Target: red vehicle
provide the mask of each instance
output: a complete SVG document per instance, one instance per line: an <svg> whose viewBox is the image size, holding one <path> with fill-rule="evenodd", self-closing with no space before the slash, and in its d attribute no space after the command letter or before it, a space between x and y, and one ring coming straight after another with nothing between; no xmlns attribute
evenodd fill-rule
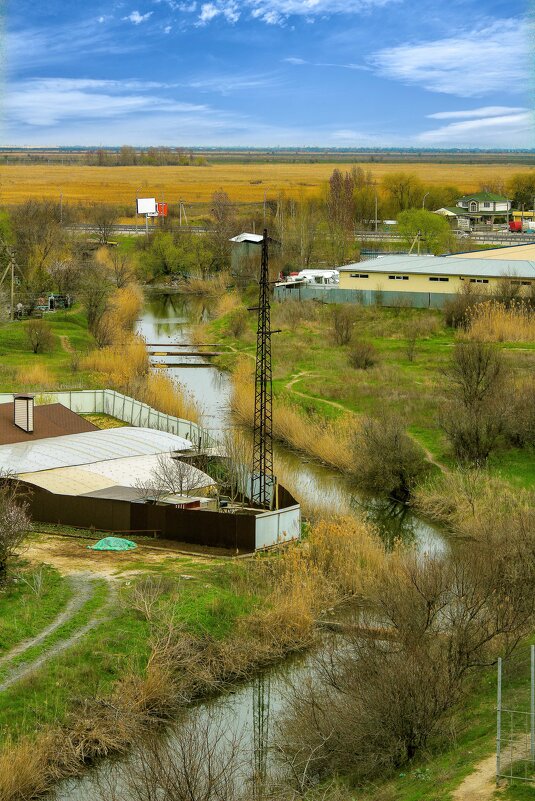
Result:
<svg viewBox="0 0 535 801"><path fill-rule="evenodd" d="M522 221L520 220L509 221L509 228L510 232L512 232L521 233L523 228Z"/></svg>

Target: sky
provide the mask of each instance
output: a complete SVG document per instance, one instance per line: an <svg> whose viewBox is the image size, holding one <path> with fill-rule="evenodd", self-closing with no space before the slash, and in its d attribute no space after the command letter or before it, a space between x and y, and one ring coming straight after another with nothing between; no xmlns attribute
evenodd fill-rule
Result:
<svg viewBox="0 0 535 801"><path fill-rule="evenodd" d="M0 125L0 143L12 146L111 146L122 145L301 147L534 148L534 9L529 3L500 0L255 0L45 0L0 0L3 13L2 56L4 87Z"/></svg>

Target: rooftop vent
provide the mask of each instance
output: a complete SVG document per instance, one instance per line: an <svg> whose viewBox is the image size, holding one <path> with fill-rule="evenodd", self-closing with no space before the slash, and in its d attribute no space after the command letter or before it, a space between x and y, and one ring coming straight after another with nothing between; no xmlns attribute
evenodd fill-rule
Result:
<svg viewBox="0 0 535 801"><path fill-rule="evenodd" d="M34 395L21 395L23 394L14 396L14 425L28 433L33 433L34 429Z"/></svg>

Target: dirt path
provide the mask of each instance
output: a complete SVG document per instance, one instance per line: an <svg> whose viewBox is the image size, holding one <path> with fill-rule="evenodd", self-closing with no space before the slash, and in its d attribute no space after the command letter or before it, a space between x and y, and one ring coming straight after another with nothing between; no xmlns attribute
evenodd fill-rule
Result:
<svg viewBox="0 0 535 801"><path fill-rule="evenodd" d="M69 581L73 592L73 596L66 606L63 612L58 615L55 620L39 632L39 634L20 643L5 655L0 658L0 668L17 656L23 653L32 647L40 645L46 638L74 616L91 597L93 592L93 584L94 578L89 574L79 574L69 576Z"/></svg>
<svg viewBox="0 0 535 801"><path fill-rule="evenodd" d="M492 801L496 788L496 783L495 779L496 771L496 755L494 754L476 765L473 773L466 777L458 788L453 793L451 797L453 801Z"/></svg>
<svg viewBox="0 0 535 801"><path fill-rule="evenodd" d="M99 609L89 621L64 639L60 640L44 650L39 656L28 662L19 663L9 670L6 677L0 682L0 692L4 691L31 673L35 672L46 662L77 644L81 639L103 620ZM28 640L14 649L3 659L3 663L10 660L33 647L39 645L60 626L74 616L92 596L95 577L88 574L80 574L71 578L75 588L76 596L69 604L67 608L53 623L34 638ZM115 595L114 584L110 582L110 594L106 606L110 606Z"/></svg>
<svg viewBox="0 0 535 801"><path fill-rule="evenodd" d="M64 335L61 335L60 338L61 345L64 351L65 351L69 353L73 353L74 349L68 337Z"/></svg>

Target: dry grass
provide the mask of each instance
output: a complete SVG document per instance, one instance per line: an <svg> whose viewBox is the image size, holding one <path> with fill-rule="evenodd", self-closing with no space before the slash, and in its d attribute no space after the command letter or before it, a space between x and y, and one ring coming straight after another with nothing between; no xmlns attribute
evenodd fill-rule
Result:
<svg viewBox="0 0 535 801"><path fill-rule="evenodd" d="M489 342L530 342L535 341L535 309L523 300L514 301L508 305L499 301L490 300L470 308L467 314L466 335L471 339Z"/></svg>
<svg viewBox="0 0 535 801"><path fill-rule="evenodd" d="M139 187L148 196L164 197L174 204L182 197L187 203L209 201L213 192L222 187L234 201L262 201L266 192L268 197L275 197L282 191L289 197L316 196L335 168L345 169L345 165L329 163L316 164L215 164L205 168L191 167L99 167L47 165L23 165L3 166L0 172L3 202L9 204L20 203L30 198L49 198L57 201L61 191L65 202L99 202L134 206ZM506 180L519 169L518 165L501 165L407 164L402 162L395 164L359 164L365 170L370 170L379 182L389 173L405 170L418 175L427 185L441 186L455 184L462 191L474 191L482 182Z"/></svg>
<svg viewBox="0 0 535 801"><path fill-rule="evenodd" d="M164 413L195 422L199 420L199 411L193 399L166 375L160 372L152 372L147 377L144 387L141 391L141 399L149 405L160 410Z"/></svg>
<svg viewBox="0 0 535 801"><path fill-rule="evenodd" d="M354 416L349 414L331 423L317 417L307 416L295 406L285 401L275 400L273 411L273 432L275 439L297 450L312 456L320 462L345 472L350 472L352 465L351 439L355 426ZM243 359L237 363L233 376L233 390L231 404L233 415L240 425L251 427L254 419L254 380L251 370L251 362Z"/></svg>
<svg viewBox="0 0 535 801"><path fill-rule="evenodd" d="M216 318L222 317L232 312L236 309L242 307L242 302L240 294L236 291L222 293L219 299L214 314Z"/></svg>
<svg viewBox="0 0 535 801"><path fill-rule="evenodd" d="M181 292L196 295L219 296L226 292L226 288L230 282L230 275L226 272L220 272L208 278L197 277L193 277L181 283L180 288Z"/></svg>
<svg viewBox="0 0 535 801"><path fill-rule="evenodd" d="M146 377L149 371L149 361L144 341L139 337L132 337L128 340L116 345L112 345L92 352L82 360L82 368L102 374L110 388L130 394L139 386L140 380Z"/></svg>
<svg viewBox="0 0 535 801"><path fill-rule="evenodd" d="M111 312L116 320L119 327L124 330L132 330L140 314L144 300L142 290L138 285L132 284L115 291L111 303Z"/></svg>
<svg viewBox="0 0 535 801"><path fill-rule="evenodd" d="M199 420L199 412L191 398L167 376L159 372L151 372L145 344L141 337L131 337L125 342L95 350L83 359L83 368L100 374L107 385L116 390L132 396L139 400L164 413L194 421Z"/></svg>
<svg viewBox="0 0 535 801"><path fill-rule="evenodd" d="M47 390L55 388L57 384L57 380L45 365L37 363L34 365L26 366L18 370L17 375L17 386L25 390Z"/></svg>

